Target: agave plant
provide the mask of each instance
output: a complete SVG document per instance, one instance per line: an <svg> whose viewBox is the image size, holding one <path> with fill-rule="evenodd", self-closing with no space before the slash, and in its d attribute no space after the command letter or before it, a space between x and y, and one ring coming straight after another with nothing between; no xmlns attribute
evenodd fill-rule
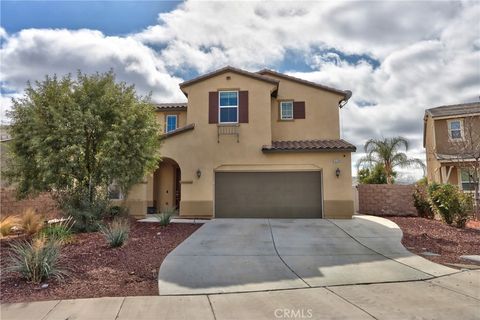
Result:
<svg viewBox="0 0 480 320"><path fill-rule="evenodd" d="M7 270L11 272L18 272L28 281L35 283L39 283L44 280L51 277L55 277L62 280L67 274L67 272L59 266L60 248L59 242L48 240L44 237L38 237L31 242L25 241L21 241L11 245L10 260L8 264Z"/></svg>
<svg viewBox="0 0 480 320"><path fill-rule="evenodd" d="M128 219L122 218L118 218L109 224L100 227L100 231L104 236L108 244L112 247L119 247L123 245L127 241L129 233L130 227Z"/></svg>
<svg viewBox="0 0 480 320"><path fill-rule="evenodd" d="M161 212L155 215L155 216L158 220L161 226L166 226L171 223L170 222L172 217L173 216L177 214L177 211L173 208L166 208Z"/></svg>

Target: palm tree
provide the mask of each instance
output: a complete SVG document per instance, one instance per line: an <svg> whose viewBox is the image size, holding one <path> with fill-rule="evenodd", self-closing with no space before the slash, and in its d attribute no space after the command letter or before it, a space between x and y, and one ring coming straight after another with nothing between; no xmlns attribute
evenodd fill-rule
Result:
<svg viewBox="0 0 480 320"><path fill-rule="evenodd" d="M357 165L357 169L364 167L372 168L376 165L382 165L384 169L387 180L387 184L393 184L394 172L394 168L399 167L403 168L412 166L424 169L425 167L424 163L420 159L412 158L408 158L405 153L398 150L404 147L406 152L408 149L408 141L402 137L392 137L394 138L372 139L368 140L365 144L364 147L366 155L358 160Z"/></svg>

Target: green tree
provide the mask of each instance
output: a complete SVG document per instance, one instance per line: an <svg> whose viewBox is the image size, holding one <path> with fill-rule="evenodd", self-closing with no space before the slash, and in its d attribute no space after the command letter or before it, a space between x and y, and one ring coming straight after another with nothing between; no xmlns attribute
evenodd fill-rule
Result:
<svg viewBox="0 0 480 320"><path fill-rule="evenodd" d="M131 187L157 166L160 158L159 150L160 132L149 96L143 97L137 95L134 86L130 86L123 82L116 82L115 73L111 72L89 75L79 72L75 80L70 75L60 78L47 76L44 81L38 82L33 87L29 82L22 98L12 100L13 106L9 114L11 120L10 133L13 139L9 147L9 160L5 173L10 182L15 184L20 198L43 191L51 191L62 200L83 195L87 203L91 204L101 197L106 198L108 186L114 181L125 194Z"/></svg>
<svg viewBox="0 0 480 320"><path fill-rule="evenodd" d="M424 169L425 165L420 159L412 158L408 158L405 153L399 151L402 147L408 152L408 141L402 137L392 137L394 138L374 139L370 139L365 143L364 148L366 155L358 160L356 169L365 168L373 169L377 165L382 165L386 178L387 184L393 184L394 182L395 173L394 169L398 167L404 168L414 166Z"/></svg>
<svg viewBox="0 0 480 320"><path fill-rule="evenodd" d="M359 183L364 184L387 184L387 179L384 168L383 164L377 164L370 168L363 168L358 171L358 179ZM393 171L393 177L395 178L397 173Z"/></svg>

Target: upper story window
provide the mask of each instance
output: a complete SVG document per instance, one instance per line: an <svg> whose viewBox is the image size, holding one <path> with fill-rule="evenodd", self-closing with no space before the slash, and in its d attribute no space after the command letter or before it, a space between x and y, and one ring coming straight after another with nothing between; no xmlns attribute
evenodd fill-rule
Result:
<svg viewBox="0 0 480 320"><path fill-rule="evenodd" d="M283 120L291 120L294 118L293 115L293 101L281 101L280 104L280 119Z"/></svg>
<svg viewBox="0 0 480 320"><path fill-rule="evenodd" d="M450 120L449 122L448 120L448 125L449 135L450 139L455 140L461 139L463 138L463 134L462 121L460 120Z"/></svg>
<svg viewBox="0 0 480 320"><path fill-rule="evenodd" d="M166 124L165 129L166 133L167 133L176 129L177 129L177 115L167 115L166 118Z"/></svg>
<svg viewBox="0 0 480 320"><path fill-rule="evenodd" d="M238 91L219 91L219 123L238 123Z"/></svg>

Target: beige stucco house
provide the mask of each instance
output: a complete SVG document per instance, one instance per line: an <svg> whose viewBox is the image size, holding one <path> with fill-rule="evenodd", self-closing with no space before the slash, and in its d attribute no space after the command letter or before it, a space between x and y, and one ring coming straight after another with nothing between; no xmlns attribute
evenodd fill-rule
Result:
<svg viewBox="0 0 480 320"><path fill-rule="evenodd" d="M423 143L426 150L427 166L427 178L429 182L448 183L458 185L463 191L473 191L475 186L471 176L472 162L479 157L480 147L480 102L443 106L425 110L424 123L424 130Z"/></svg>
<svg viewBox="0 0 480 320"><path fill-rule="evenodd" d="M178 208L180 217L223 218L227 217L246 218L275 217L282 218L350 218L354 211L351 171L351 154L356 147L340 138L339 110L350 98L352 92L339 90L272 71L264 70L254 73L230 67L226 67L180 84L180 88L188 99L188 103L170 103L157 105L157 118L165 132L161 147L163 160L155 172L133 188L123 200L134 216L143 217L149 212L162 211L173 207Z"/></svg>

